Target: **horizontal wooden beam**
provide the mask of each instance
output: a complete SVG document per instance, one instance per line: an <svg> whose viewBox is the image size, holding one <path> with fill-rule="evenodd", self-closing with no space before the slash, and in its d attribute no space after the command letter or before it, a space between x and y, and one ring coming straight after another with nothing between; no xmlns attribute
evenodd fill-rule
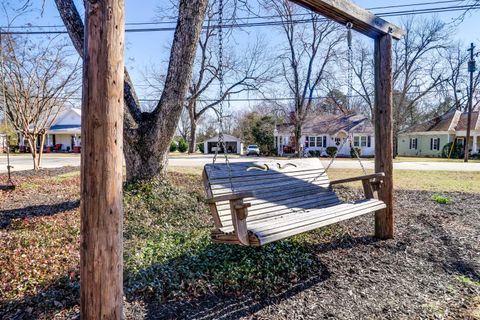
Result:
<svg viewBox="0 0 480 320"><path fill-rule="evenodd" d="M349 0L289 0L311 10L332 20L345 25L350 22L353 29L372 38L376 39L385 34L390 34L393 38L398 40L402 38L404 34L403 30L395 25L377 16L371 12L355 4Z"/></svg>

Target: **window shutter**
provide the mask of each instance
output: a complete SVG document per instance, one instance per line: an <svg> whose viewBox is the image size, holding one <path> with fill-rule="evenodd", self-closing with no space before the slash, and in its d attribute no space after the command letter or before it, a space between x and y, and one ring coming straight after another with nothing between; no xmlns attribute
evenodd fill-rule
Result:
<svg viewBox="0 0 480 320"><path fill-rule="evenodd" d="M438 138L437 141L437 150L440 150L440 138Z"/></svg>
<svg viewBox="0 0 480 320"><path fill-rule="evenodd" d="M327 145L327 137L325 136L323 136L323 147L326 147Z"/></svg>
<svg viewBox="0 0 480 320"><path fill-rule="evenodd" d="M431 138L430 145L430 150L433 150L433 138Z"/></svg>
<svg viewBox="0 0 480 320"><path fill-rule="evenodd" d="M410 138L409 143L409 149L412 149L412 138Z"/></svg>
<svg viewBox="0 0 480 320"><path fill-rule="evenodd" d="M368 139L367 142L367 147L369 147L370 149L371 145L371 136L369 135L367 139Z"/></svg>
<svg viewBox="0 0 480 320"><path fill-rule="evenodd" d="M308 147L309 145L309 136L306 136L305 143L305 147Z"/></svg>

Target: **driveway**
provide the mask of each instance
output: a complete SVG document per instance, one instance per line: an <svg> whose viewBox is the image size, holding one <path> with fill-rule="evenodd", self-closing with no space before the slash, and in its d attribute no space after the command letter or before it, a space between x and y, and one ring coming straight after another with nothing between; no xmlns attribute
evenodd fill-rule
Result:
<svg viewBox="0 0 480 320"><path fill-rule="evenodd" d="M394 169L401 170L429 170L452 171L480 171L480 163L447 162L409 161L404 162L394 162ZM45 154L42 163L42 168L53 168L67 166L80 166L80 156L71 154ZM212 162L212 155L194 155L192 156L170 156L169 165L176 166L199 167ZM14 171L31 170L33 167L31 155L15 155L11 157L11 165L15 168L11 169ZM345 169L360 169L359 161L347 159L338 159L333 163L332 168ZM270 161L272 158L259 157L233 156L228 160L233 163L237 162L258 161ZM5 155L0 155L0 173L5 173L7 160ZM372 159L362 160L366 169L374 169L374 163ZM221 162L225 161L223 155L219 155L217 161ZM325 167L330 161L327 159L321 161Z"/></svg>

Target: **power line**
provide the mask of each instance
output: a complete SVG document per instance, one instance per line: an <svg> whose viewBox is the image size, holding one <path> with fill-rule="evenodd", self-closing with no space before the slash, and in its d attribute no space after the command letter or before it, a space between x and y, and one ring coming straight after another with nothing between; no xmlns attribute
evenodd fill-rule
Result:
<svg viewBox="0 0 480 320"><path fill-rule="evenodd" d="M443 13L468 10L476 9L480 9L480 2L479 4L430 8L415 9L400 11L377 13L376 15L380 17L389 17L410 15L414 15L438 13ZM293 23L298 24L311 22L312 18L306 18L304 19L296 19L289 21L270 21L254 22L236 23L226 24L222 26L224 28L244 28L255 27L278 26L287 23ZM44 31L8 31L0 32L0 34L21 35L37 35L60 34L67 34L67 30L46 30ZM125 32L130 33L157 32L175 31L176 27L152 27L150 28L127 28ZM321 19L317 19L317 21L327 21L330 19L323 18ZM209 28L216 28L220 27L219 25L214 25ZM208 29L204 25L203 30Z"/></svg>
<svg viewBox="0 0 480 320"><path fill-rule="evenodd" d="M365 10L374 10L409 7L423 6L435 4L454 3L465 2L465 0L445 0L443 1L424 2L398 5L380 6L368 8ZM64 28L64 25L25 25L21 26L6 26L0 27L0 29L20 29L43 28ZM172 20L168 21L144 22L130 22L125 24L126 26L153 25L176 24L177 20ZM238 18L241 19L249 20L256 19L264 19L279 18L282 16L276 15L268 15L264 16L258 16ZM310 15L307 13L300 13L296 14L292 14L292 16L303 16ZM233 21L237 19L222 19L225 21ZM211 19L210 22L217 22L219 19Z"/></svg>

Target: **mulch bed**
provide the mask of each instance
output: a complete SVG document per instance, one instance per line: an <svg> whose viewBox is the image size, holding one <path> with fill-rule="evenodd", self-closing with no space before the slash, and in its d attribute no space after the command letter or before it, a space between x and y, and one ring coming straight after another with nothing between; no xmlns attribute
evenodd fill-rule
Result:
<svg viewBox="0 0 480 320"><path fill-rule="evenodd" d="M196 299L169 302L133 300L125 303L126 319L239 319L471 319L480 319L480 194L443 193L453 200L453 204L443 205L431 200L433 193L421 191L396 191L395 195L396 225L395 240L379 241L371 236L373 228L373 215L364 216L341 224L342 236L320 242L312 248L319 256L322 266L317 276L298 283L286 291L267 296L248 295L239 297L227 296L206 296ZM7 196L0 194L0 233L8 234L8 224L16 217L28 216L24 209L28 204L39 211L33 211L33 217L44 217L45 212L73 212L78 204L78 191L71 190L59 196L34 197L34 193L51 194L48 190L52 186L45 186L45 190L37 191L22 190ZM0 304L0 319L22 319L39 318L53 318L53 314L43 315L30 307L22 309L21 300L18 307L5 311ZM64 302L59 302L54 319L78 318L78 305L61 310ZM358 196L358 191L346 188L339 191L346 198ZM54 176L74 169L48 170L42 176ZM27 172L17 179L35 179ZM44 209L42 205L59 207Z"/></svg>

